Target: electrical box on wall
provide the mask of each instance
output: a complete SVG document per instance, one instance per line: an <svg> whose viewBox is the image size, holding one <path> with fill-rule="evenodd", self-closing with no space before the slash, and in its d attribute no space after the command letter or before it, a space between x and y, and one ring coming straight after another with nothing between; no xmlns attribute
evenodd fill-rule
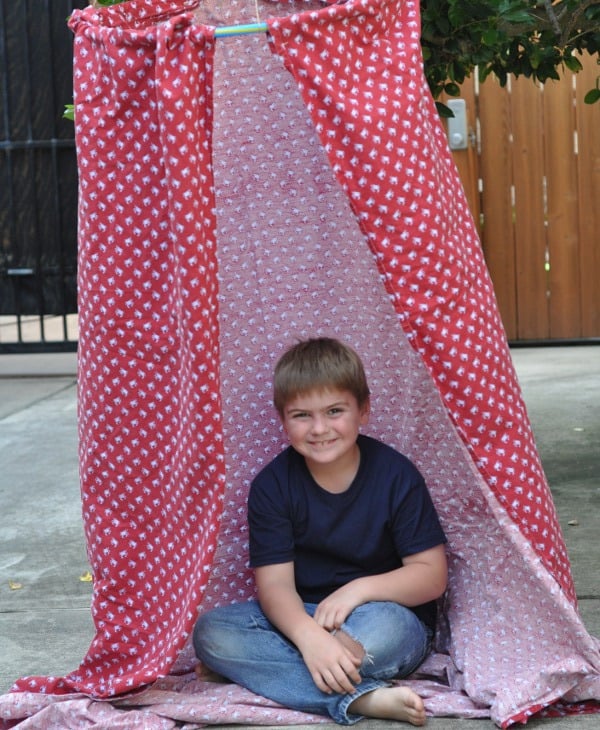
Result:
<svg viewBox="0 0 600 730"><path fill-rule="evenodd" d="M452 111L455 116L447 119L449 145L451 150L456 150L467 149L468 145L468 134L467 123L466 102L464 99L451 99L445 103Z"/></svg>

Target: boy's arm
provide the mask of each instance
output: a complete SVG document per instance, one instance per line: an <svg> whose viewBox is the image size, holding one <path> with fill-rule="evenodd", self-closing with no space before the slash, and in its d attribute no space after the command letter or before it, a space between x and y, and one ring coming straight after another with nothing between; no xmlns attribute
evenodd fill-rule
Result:
<svg viewBox="0 0 600 730"><path fill-rule="evenodd" d="M319 625L330 631L339 628L354 608L370 601L392 601L408 607L413 607L437 599L445 591L447 583L447 564L444 544L403 558L403 567L381 574L363 577L350 582L332 593L320 603L315 614L315 619Z"/></svg>
<svg viewBox="0 0 600 730"><path fill-rule="evenodd" d="M295 587L293 562L257 567L255 573L259 601L262 609L269 620L298 648L315 683L323 692L353 693L361 679L357 669L361 662L361 658L354 655L311 617L306 612L302 601Z"/></svg>

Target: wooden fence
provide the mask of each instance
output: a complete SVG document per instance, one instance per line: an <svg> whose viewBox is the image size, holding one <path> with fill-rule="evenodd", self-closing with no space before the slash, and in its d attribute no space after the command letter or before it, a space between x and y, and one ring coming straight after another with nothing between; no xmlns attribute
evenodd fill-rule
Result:
<svg viewBox="0 0 600 730"><path fill-rule="evenodd" d="M467 150L453 152L481 236L484 252L494 284L501 314L510 341L600 338L600 103L586 106L582 97L595 85L600 69L592 57L584 57L584 71L577 74L565 72L560 82L549 82L542 86L524 78L511 78L507 87L501 88L493 77L480 84L473 78L463 85L461 96L466 99L472 142Z"/></svg>

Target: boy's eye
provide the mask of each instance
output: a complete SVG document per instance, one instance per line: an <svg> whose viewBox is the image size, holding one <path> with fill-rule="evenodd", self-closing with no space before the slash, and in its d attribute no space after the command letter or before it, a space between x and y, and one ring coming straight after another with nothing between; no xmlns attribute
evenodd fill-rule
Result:
<svg viewBox="0 0 600 730"><path fill-rule="evenodd" d="M292 417L295 419L299 418L303 418L307 417L308 414L305 412L295 412Z"/></svg>
<svg viewBox="0 0 600 730"><path fill-rule="evenodd" d="M336 415L343 412L343 409L340 407L336 407L329 409L328 413L331 415Z"/></svg>

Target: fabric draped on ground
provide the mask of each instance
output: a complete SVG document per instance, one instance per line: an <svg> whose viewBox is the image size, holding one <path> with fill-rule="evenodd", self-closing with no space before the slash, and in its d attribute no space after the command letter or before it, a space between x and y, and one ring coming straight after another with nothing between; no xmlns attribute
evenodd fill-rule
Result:
<svg viewBox="0 0 600 730"><path fill-rule="evenodd" d="M270 377L277 358L298 338L329 334L350 343L364 359L373 396L370 434L405 452L424 474L449 540L450 583L443 602L435 651L411 683L424 695L429 714L490 718L503 727L550 706L554 712L589 712L600 695L600 649L579 618L567 554L510 356L476 231L423 73L418 0L355 0L331 4L310 0L258 2L270 33L214 39L214 26L255 21L255 0L133 0L121 6L74 11L76 136L79 167L79 409L81 489L88 553L94 576L93 615L97 633L80 667L64 678L26 677L0 700L0 717L9 722L30 716L34 727L75 727L80 714L92 728L106 722L151 728L229 723L288 724L324 721L279 707L240 688L197 681L189 638L198 610L254 596L253 579L247 564L246 494L252 476L281 450L285 442L270 401Z"/></svg>

